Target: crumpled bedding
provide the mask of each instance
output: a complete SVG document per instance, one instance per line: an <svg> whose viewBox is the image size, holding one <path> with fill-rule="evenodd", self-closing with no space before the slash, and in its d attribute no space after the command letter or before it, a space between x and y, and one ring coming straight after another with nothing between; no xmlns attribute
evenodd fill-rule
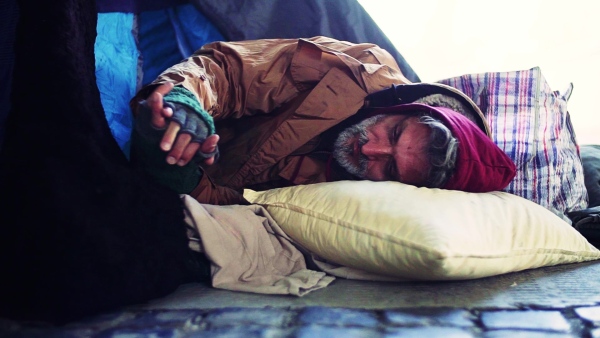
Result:
<svg viewBox="0 0 600 338"><path fill-rule="evenodd" d="M335 278L322 272L307 269L303 254L294 246L289 238L263 207L256 205L240 205L218 206L199 203L189 195L181 195L186 211L185 221L188 225L189 248L195 251L204 253L211 262L211 278L213 287L222 289L267 294L287 294L297 296L302 296L312 291L323 288L330 284Z"/></svg>

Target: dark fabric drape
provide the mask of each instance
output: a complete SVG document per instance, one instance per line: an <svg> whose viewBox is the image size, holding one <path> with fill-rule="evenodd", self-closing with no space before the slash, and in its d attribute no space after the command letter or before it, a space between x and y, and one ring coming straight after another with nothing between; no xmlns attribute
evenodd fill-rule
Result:
<svg viewBox="0 0 600 338"><path fill-rule="evenodd" d="M1 9L0 14L0 83L2 84L0 87L0 149L2 146L2 142L4 138L5 130L5 123L10 107L10 102L9 98L12 79L12 74L14 62L14 40L16 25L18 14L18 7L15 0L0 0L0 7Z"/></svg>
<svg viewBox="0 0 600 338"><path fill-rule="evenodd" d="M26 1L19 1L19 18L16 31L15 56L10 110L4 143L0 155L0 257L0 316L57 321L65 321L166 295L188 279L186 268L189 253L183 220L183 207L177 194L153 183L132 169L111 135L101 104L95 80L94 46L97 14L94 1L86 0L57 0L38 2L34 5Z"/></svg>
<svg viewBox="0 0 600 338"><path fill-rule="evenodd" d="M306 0L296 1L262 0L251 1L239 0L190 0L215 25L228 40L245 40L269 38L294 38L318 36L326 36L356 43L375 43L392 54L406 77L413 82L420 82L419 78L409 64L359 3L355 0Z"/></svg>
<svg viewBox="0 0 600 338"><path fill-rule="evenodd" d="M161 9L172 6L188 3L188 0L97 0L97 9L98 13L118 12L139 13L145 11L151 11Z"/></svg>

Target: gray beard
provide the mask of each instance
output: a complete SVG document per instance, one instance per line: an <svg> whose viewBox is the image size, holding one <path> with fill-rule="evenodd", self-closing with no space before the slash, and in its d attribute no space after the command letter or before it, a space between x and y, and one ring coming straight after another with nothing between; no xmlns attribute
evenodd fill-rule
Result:
<svg viewBox="0 0 600 338"><path fill-rule="evenodd" d="M347 171L351 174L360 178L366 178L368 159L359 152L358 157L358 166L352 161L353 147L353 143L349 142L349 141L357 136L359 149L368 142L367 132L367 128L373 125L386 116L384 115L377 115L366 119L354 125L349 127L340 133L334 144L333 152L333 156L338 163Z"/></svg>

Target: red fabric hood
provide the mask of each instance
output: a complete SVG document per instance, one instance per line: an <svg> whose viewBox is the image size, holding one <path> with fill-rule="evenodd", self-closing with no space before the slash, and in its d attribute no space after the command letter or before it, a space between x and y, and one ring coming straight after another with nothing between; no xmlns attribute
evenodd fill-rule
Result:
<svg viewBox="0 0 600 338"><path fill-rule="evenodd" d="M458 141L458 146L455 172L443 187L444 189L457 190L469 192L485 192L501 190L507 186L516 174L516 166L508 156L480 129L476 125L461 114L448 108L427 106L423 104L412 104L401 105L375 109L370 115L387 114L400 114L418 111L426 111L446 125Z"/></svg>

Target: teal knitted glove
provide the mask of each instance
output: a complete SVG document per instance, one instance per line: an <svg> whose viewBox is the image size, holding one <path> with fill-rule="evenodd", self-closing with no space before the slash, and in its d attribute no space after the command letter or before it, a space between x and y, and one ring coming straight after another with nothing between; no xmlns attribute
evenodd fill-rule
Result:
<svg viewBox="0 0 600 338"><path fill-rule="evenodd" d="M173 189L179 193L189 193L195 188L202 176L202 172L198 165L202 160L213 156L218 157L218 148L213 152L207 154L198 152L192 161L183 167L170 165L165 162L165 154L158 145L164 134L165 128L153 128L151 121L152 115L151 110L146 102L142 101L139 106L132 136L131 155L131 160L134 165L141 168L161 183ZM173 120L181 125L181 132L189 133L195 142L203 142L207 137L215 132L213 119L201 106L192 93L181 87L176 87L163 99L163 104L172 108L174 115Z"/></svg>
<svg viewBox="0 0 600 338"><path fill-rule="evenodd" d="M185 133L191 135L193 142L203 143L207 137L215 133L213 118L203 109L198 101L191 92L184 88L180 87L176 87L163 98L163 106L172 108L173 113L172 117L168 119L177 123L181 126L179 133ZM145 100L140 102L135 125L135 129L141 136L149 141L159 140L162 136L164 128L160 129L153 127L151 121L151 110ZM197 152L194 158L196 162L213 157L218 160L219 151L217 146L214 151L209 153Z"/></svg>
<svg viewBox="0 0 600 338"><path fill-rule="evenodd" d="M176 122L181 126L180 133L186 133L192 135L192 142L203 143L207 137L215 133L215 130L213 118L202 107L194 95L185 88L179 86L173 88L164 98L166 105L172 108L173 112L171 120ZM214 151L209 153L197 152L195 158L196 161L214 157L218 160L219 151L217 146Z"/></svg>

